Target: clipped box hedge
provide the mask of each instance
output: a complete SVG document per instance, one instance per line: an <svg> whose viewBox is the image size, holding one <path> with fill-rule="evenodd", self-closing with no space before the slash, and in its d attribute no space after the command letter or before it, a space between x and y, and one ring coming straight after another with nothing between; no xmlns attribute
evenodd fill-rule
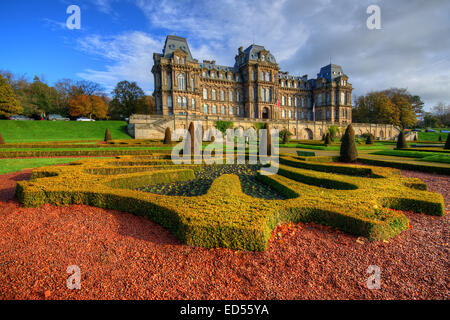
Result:
<svg viewBox="0 0 450 320"><path fill-rule="evenodd" d="M10 158L43 157L55 157L78 156L108 156L131 155L151 155L157 153L170 154L171 150L106 150L102 150L99 148L94 150L79 150L43 151L39 150L31 151L0 151L0 158Z"/></svg>
<svg viewBox="0 0 450 320"><path fill-rule="evenodd" d="M285 200L267 200L252 197L243 193L238 176L227 174L215 179L206 195L191 197L178 197L154 194L135 190L141 186L179 181L188 181L194 178L194 165L174 166L165 159L154 159L146 156L134 157L119 157L115 159L90 159L78 161L68 166L55 166L37 169L33 173L30 181L18 181L16 191L17 199L26 206L38 206L48 203L55 205L83 204L133 213L144 216L168 229L186 244L204 247L223 247L241 250L261 251L266 249L272 232L276 225L287 222L314 222L335 227L352 234L366 237L371 240L384 239L394 236L409 228L409 220L399 210L406 210L440 216L444 215L444 203L442 195L424 191L418 179L402 177L397 169L371 168L320 163L310 163L291 158L284 158L278 175L265 176L261 175L257 178L287 196Z"/></svg>
<svg viewBox="0 0 450 320"><path fill-rule="evenodd" d="M422 172L439 174L450 175L450 167L442 166L435 166L427 164L417 164L402 162L398 162L390 160L386 160L367 158L358 158L358 162L369 165L387 167L405 170L417 171Z"/></svg>

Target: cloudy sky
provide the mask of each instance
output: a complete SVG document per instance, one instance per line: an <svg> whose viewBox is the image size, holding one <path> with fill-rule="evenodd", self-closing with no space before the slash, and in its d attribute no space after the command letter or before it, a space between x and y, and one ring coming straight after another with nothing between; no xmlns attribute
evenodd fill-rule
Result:
<svg viewBox="0 0 450 320"><path fill-rule="evenodd" d="M315 77L321 67L330 62L341 65L354 87L354 95L361 95L370 91L394 87L407 88L411 93L420 95L425 102L427 110L439 101L450 103L450 0L391 0L387 1L343 0L226 0L222 1L144 0L26 0L6 1L0 0L0 69L29 76L42 75L50 84L62 78L85 79L100 83L109 91L121 80L135 81L148 93L153 92L153 80L151 74L153 52L161 52L166 35L173 34L187 37L193 56L199 60L215 60L219 64L233 66L238 46L246 47L252 43L260 44L273 53L281 69L295 75ZM71 30L66 27L67 7L74 4L81 8L81 30ZM367 7L376 4L381 9L381 29L370 30L365 23L369 17Z"/></svg>

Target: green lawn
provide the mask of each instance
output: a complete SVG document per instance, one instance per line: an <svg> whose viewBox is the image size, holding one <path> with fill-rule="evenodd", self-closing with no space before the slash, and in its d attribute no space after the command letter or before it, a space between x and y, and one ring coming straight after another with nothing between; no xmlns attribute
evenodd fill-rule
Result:
<svg viewBox="0 0 450 320"><path fill-rule="evenodd" d="M450 156L444 153L432 152L411 151L405 150L381 150L383 151L378 151L370 154L377 155L382 155L398 157L412 158L419 159L422 161L433 162L446 163L450 163Z"/></svg>
<svg viewBox="0 0 450 320"><path fill-rule="evenodd" d="M339 151L340 149L340 145L331 145L327 146L323 145L303 144L290 143L288 144L280 144L279 147L282 148L294 148L307 149L318 150L335 151ZM372 145L360 144L362 145L357 145L357 149L360 150L382 150L387 149L385 150L391 149L388 144L380 143L376 143Z"/></svg>
<svg viewBox="0 0 450 320"><path fill-rule="evenodd" d="M443 143L445 143L448 133L441 133L438 131L443 130L450 130L449 128L444 129L440 128L438 129L434 129L438 132L419 132L418 135L418 140L421 141L437 141L439 140L439 136L443 137L442 138Z"/></svg>
<svg viewBox="0 0 450 320"><path fill-rule="evenodd" d="M2 174L20 171L24 169L34 168L51 165L68 163L79 160L84 158L31 158L29 159L0 159L0 174Z"/></svg>
<svg viewBox="0 0 450 320"><path fill-rule="evenodd" d="M66 121L22 121L0 120L0 133L3 137L6 143L34 142L43 141L98 140L104 140L106 127L110 130L113 139L132 139L125 131L127 123L123 121L106 121L88 122Z"/></svg>

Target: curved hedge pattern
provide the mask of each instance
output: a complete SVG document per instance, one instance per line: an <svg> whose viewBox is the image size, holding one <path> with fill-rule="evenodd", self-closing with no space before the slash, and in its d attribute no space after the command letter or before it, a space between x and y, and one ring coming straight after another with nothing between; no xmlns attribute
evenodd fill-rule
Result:
<svg viewBox="0 0 450 320"><path fill-rule="evenodd" d="M20 202L27 206L39 206L45 203L56 205L83 204L129 212L145 216L174 233L181 241L190 245L206 247L225 247L233 249L258 251L265 250L274 227L283 222L314 222L335 227L355 235L364 236L372 240L385 239L396 235L408 228L409 222L405 215L395 210L406 210L440 216L444 215L444 203L442 195L425 191L419 180L402 177L397 169L350 166L303 161L293 158L283 158L280 174L269 176L261 175L257 178L287 196L285 200L266 200L249 196L242 192L239 178L235 175L222 175L214 181L206 194L194 197L177 197L160 195L133 190L139 186L194 179L193 165L174 166L164 160L153 160L154 156L142 157L119 157L115 159L90 159L77 161L72 165L41 168L34 171L30 181L17 182L16 194Z"/></svg>

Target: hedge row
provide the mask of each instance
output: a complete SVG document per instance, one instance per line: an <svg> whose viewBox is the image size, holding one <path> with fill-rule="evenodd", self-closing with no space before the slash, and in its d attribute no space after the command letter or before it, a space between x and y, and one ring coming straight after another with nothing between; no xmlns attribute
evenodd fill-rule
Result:
<svg viewBox="0 0 450 320"><path fill-rule="evenodd" d="M373 176L373 169L366 167L348 165L328 164L322 164L315 161L308 160L306 161L301 161L300 159L296 159L292 157L280 157L280 163L289 166L317 171L344 174L356 176Z"/></svg>
<svg viewBox="0 0 450 320"><path fill-rule="evenodd" d="M439 166L435 166L422 164L416 164L401 162L395 162L391 160L384 160L365 158L358 158L358 162L369 165L373 165L378 166L394 168L404 170L418 171L420 172L433 173L446 175L450 175L450 167Z"/></svg>

